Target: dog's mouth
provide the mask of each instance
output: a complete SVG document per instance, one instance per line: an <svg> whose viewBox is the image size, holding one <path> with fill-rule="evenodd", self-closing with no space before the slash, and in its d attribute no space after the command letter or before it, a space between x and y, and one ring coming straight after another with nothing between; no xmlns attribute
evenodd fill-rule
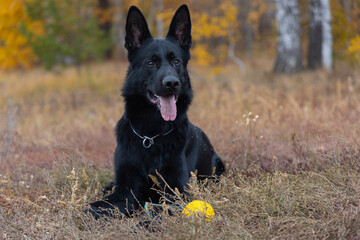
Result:
<svg viewBox="0 0 360 240"><path fill-rule="evenodd" d="M153 93L152 91L148 90L148 97L150 101L154 104L156 104L159 109L161 113L162 118L166 121L173 121L176 119L177 113L177 108L176 104L178 97L177 95L159 96Z"/></svg>

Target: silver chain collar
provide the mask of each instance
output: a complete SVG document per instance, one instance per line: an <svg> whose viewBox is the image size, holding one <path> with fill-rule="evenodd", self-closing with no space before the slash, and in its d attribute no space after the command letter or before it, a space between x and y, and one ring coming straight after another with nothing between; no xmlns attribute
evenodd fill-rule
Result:
<svg viewBox="0 0 360 240"><path fill-rule="evenodd" d="M142 141L143 147L148 149L149 148L153 145L154 145L154 139L160 136L165 136L169 134L169 133L173 131L173 127L172 126L171 130L163 134L161 133L155 136L151 137L146 136L142 136L136 132L132 125L130 121L129 122L130 126L135 135L136 135L140 138L143 139L143 143Z"/></svg>

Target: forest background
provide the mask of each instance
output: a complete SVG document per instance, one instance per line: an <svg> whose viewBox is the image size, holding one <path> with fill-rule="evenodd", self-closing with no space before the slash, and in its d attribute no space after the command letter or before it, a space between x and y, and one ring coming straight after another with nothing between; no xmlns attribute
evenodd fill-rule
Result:
<svg viewBox="0 0 360 240"><path fill-rule="evenodd" d="M0 68L4 70L19 68L29 68L41 64L49 69L59 64L72 65L100 59L126 59L126 53L124 47L124 25L127 11L131 5L140 6L148 20L149 27L155 37L164 37L167 30L165 23L169 22L175 8L184 1L151 0L147 1L96 0L76 1L34 0L16 0L14 1L1 1L0 24L1 43L0 48ZM276 0L227 0L220 3L216 1L185 1L191 9L192 13L194 47L192 53L194 62L203 66L213 66L215 74L229 58L229 48L234 48L235 53L247 59L256 57L260 52L275 56L277 43ZM359 24L360 6L359 1L343 0L327 1L331 10L331 33L333 37L333 50L335 60L346 60L351 63L359 62L360 28ZM311 7L317 2L321 1L300 0L295 2L294 7L298 8L301 31L300 35L303 48L306 49L309 37ZM308 54L304 51L305 60Z"/></svg>
<svg viewBox="0 0 360 240"><path fill-rule="evenodd" d="M112 0L0 0L0 238L7 239L160 239L234 239L356 239L360 237L360 143L358 138L360 134L360 0L226 0L222 1ZM180 213L168 216L166 210L161 214L162 222L151 222L148 229L139 227L139 222L150 220L141 208L133 218L120 218L96 221L81 213L87 203L101 197L101 188L113 178L113 153L115 146L114 127L124 110L120 90L126 75L127 61L124 47L124 30L126 14L131 5L137 5L144 14L154 37L164 37L175 10L185 2L191 10L193 44L189 69L195 94L194 101L189 111L190 120L205 131L219 154L227 165L227 171L218 184L191 182L188 196L177 195L177 204L184 205L191 200L200 199L208 201L214 208L216 215L211 223L195 217L188 218ZM331 44L327 51L322 50L326 30ZM292 39L291 43L299 43L288 48L282 39ZM330 49L331 55L323 56Z"/></svg>

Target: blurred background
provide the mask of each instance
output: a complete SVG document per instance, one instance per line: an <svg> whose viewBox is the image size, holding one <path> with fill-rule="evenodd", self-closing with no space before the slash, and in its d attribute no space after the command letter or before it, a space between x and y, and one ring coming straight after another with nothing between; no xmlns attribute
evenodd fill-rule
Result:
<svg viewBox="0 0 360 240"><path fill-rule="evenodd" d="M287 1L265 0L228 0L220 1L210 0L206 1L154 0L76 0L72 1L44 0L17 0L9 1L1 0L0 5L0 70L27 69L40 65L50 70L59 65L65 66L78 65L99 60L123 60L127 57L124 48L124 28L127 11L131 5L137 5L144 13L154 37L164 37L167 32L169 23L174 12L181 4L186 3L190 7L193 26L193 37L192 62L202 66L210 66L214 74L220 71L223 65L233 61L242 72L246 72L245 64L256 58L266 57L273 60L273 69L278 72L291 72L309 68L313 69L323 66L331 70L333 62L344 61L350 64L359 63L360 41L360 2L356 0L295 0ZM300 49L291 54L297 55L296 67L276 66L282 64L280 55L285 53L280 50L285 48ZM286 37L290 39L290 45L286 47ZM321 59L322 51L324 54L326 59Z"/></svg>

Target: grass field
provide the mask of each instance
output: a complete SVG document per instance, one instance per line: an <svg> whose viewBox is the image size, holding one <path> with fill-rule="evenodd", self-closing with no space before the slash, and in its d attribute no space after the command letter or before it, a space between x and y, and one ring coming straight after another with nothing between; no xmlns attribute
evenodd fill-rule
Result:
<svg viewBox="0 0 360 240"><path fill-rule="evenodd" d="M0 73L0 238L5 239L221 239L360 239L360 123L360 73L347 67L337 67L333 73L305 71L294 75L275 75L271 73L271 62L266 59L248 63L248 74L243 77L235 66L227 66L221 74L212 75L207 68L189 67L195 97L189 112L189 119L206 132L228 169L218 184L201 184L192 180L190 187L190 197L176 199L180 205L185 205L187 201L198 199L206 200L214 207L216 215L210 223L200 218L189 217L176 213L169 217L164 211L161 223L151 223L148 229L142 228L138 223L148 219L143 210L139 210L134 218L122 218L96 221L81 213L87 202L100 198L100 189L113 177L112 156L115 147L114 126L122 114L124 108L120 92L127 68L125 63L104 63L84 66L80 69L67 69L58 73L51 73L38 69L27 72Z"/></svg>

